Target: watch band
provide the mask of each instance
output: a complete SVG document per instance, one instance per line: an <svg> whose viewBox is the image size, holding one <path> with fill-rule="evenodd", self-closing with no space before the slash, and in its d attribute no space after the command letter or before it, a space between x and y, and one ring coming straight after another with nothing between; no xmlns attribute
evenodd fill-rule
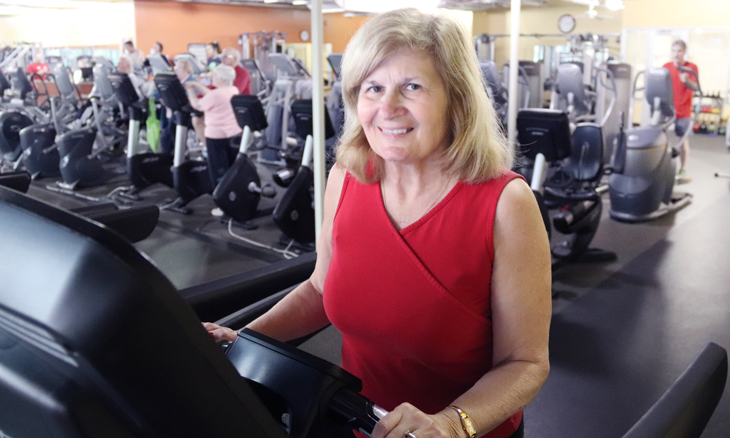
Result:
<svg viewBox="0 0 730 438"><path fill-rule="evenodd" d="M461 424L463 429L466 433L469 438L476 438L476 428L473 421L468 414L458 407L452 405L451 408L455 410L458 414L460 418Z"/></svg>

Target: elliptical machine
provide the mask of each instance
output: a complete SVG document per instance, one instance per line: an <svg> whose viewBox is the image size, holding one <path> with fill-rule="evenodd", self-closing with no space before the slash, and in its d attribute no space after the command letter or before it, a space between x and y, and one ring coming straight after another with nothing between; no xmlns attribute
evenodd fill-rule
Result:
<svg viewBox="0 0 730 438"><path fill-rule="evenodd" d="M591 121L596 122L599 116L594 112L598 93L583 83L584 74L580 66L574 63L566 63L559 65L551 97L551 109L559 109L567 112L573 130L577 123ZM596 79L597 85L603 89L611 92L610 100L600 122L601 128L605 125L611 116L617 99L617 89L612 70L601 67L594 67L593 70L606 76L608 83L603 82L603 77L599 74Z"/></svg>
<svg viewBox="0 0 730 438"><path fill-rule="evenodd" d="M27 127L33 125L33 121L26 115L17 111L5 111L0 116L0 168L4 164L12 168L16 168L22 152L20 132Z"/></svg>
<svg viewBox="0 0 730 438"><path fill-rule="evenodd" d="M176 130L174 154L172 172L174 189L178 192L178 198L163 209L167 209L184 214L191 214L192 210L186 205L201 195L213 193L214 187L208 171L208 163L204 160L186 159L188 130L192 127L192 114L194 110L190 105L185 91L177 76L173 73L160 73L155 76L154 81L160 95L162 103L173 111L176 124Z"/></svg>
<svg viewBox="0 0 730 438"><path fill-rule="evenodd" d="M672 82L669 70L662 68L654 68L644 72L639 72L634 80L631 110L636 91L644 90L645 104L649 105L651 113L650 121L637 128L630 128L623 133L616 153L623 165L621 169L616 169L609 179L609 192L611 205L610 216L617 221L638 222L652 220L682 208L691 202L692 196L688 193L673 193L676 165L675 159L679 154L676 147L682 144L691 131L690 127L677 145L671 146L666 131L676 118L673 100ZM645 77L645 87L637 88L637 82L642 73ZM680 67L685 72L697 76L693 70ZM629 120L634 119L630 113Z"/></svg>
<svg viewBox="0 0 730 438"><path fill-rule="evenodd" d="M614 156L621 130L626 126L631 102L632 68L630 64L614 61L610 61L602 65L605 69L610 70L613 76L613 84L617 88L615 93L604 87L599 87L596 91L596 100L595 111L598 118L603 118L610 106L611 95L615 95L616 100L612 111L603 126L604 148L604 163L610 163ZM600 71L598 74L600 79Z"/></svg>
<svg viewBox="0 0 730 438"><path fill-rule="evenodd" d="M544 88L540 64L532 61L522 60L518 60L518 77L517 90L509 90L509 81L506 81L507 93L518 93L518 102L524 102L524 107L529 108L543 108L543 88ZM510 62L506 62L503 68L503 78L509 78L510 74Z"/></svg>
<svg viewBox="0 0 730 438"><path fill-rule="evenodd" d="M94 74L94 87L90 97L91 107L93 114L93 122L98 134L97 140L101 150L106 151L113 156L117 156L123 152L124 145L128 142L127 135L127 130L119 125L124 119L125 115L123 107L117 98L116 94L109 81L108 76L115 70L109 61L102 57L94 57L96 64L93 70Z"/></svg>
<svg viewBox="0 0 730 438"><path fill-rule="evenodd" d="M0 167L8 167L16 169L20 166L23 149L21 145L20 130L37 123L48 123L48 117L37 105L38 91L34 89L32 85L22 70L17 70L10 73L10 82L1 71L0 88L4 92L9 91L8 100L2 96L2 113L0 113Z"/></svg>
<svg viewBox="0 0 730 438"><path fill-rule="evenodd" d="M23 153L21 158L23 166L30 172L34 180L49 177L56 177L60 175L60 155L56 141L56 136L69 130L73 123L77 128L83 125L83 121L78 119L80 91L71 80L68 68L62 65L58 65L54 74L46 74L54 79L59 95L50 97L52 123L41 123L26 127L20 133L21 146Z"/></svg>
<svg viewBox="0 0 730 438"><path fill-rule="evenodd" d="M65 126L75 123L78 125L84 124L85 120L82 120L79 113L81 100L81 93L77 86L73 83L71 73L69 69L63 65L59 65L54 72L53 76L59 95L51 98L51 108L56 123Z"/></svg>
<svg viewBox="0 0 730 438"><path fill-rule="evenodd" d="M121 73L110 73L107 77L111 86L115 90L118 100L128 109L129 117L129 128L127 150L127 174L132 184L130 188L121 191L120 196L137 201L142 199L139 192L152 184L161 183L172 188L174 184L172 173L173 159L169 154L161 154L150 151L143 151L140 145L139 138L141 124L145 120L147 112L147 100L140 101L135 88L127 74Z"/></svg>
<svg viewBox="0 0 730 438"><path fill-rule="evenodd" d="M0 70L0 99L4 96L6 91L11 89L11 85L4 73Z"/></svg>
<svg viewBox="0 0 730 438"><path fill-rule="evenodd" d="M291 102L299 94L310 94L302 97L311 97L311 78L305 68L287 55L276 53L270 53L267 58L276 66L278 75L267 101L266 111L268 126L266 130L267 147L260 152L257 161L272 164L284 164L279 156L279 151L286 151L288 147L288 138Z"/></svg>
<svg viewBox="0 0 730 438"><path fill-rule="evenodd" d="M327 59L335 75L335 79L332 85L332 88L327 98L326 103L327 108L330 114L331 120L334 130L336 136L339 136L344 126L344 117L345 112L344 107L342 91L341 68L343 53L333 53L328 55Z"/></svg>
<svg viewBox="0 0 730 438"><path fill-rule="evenodd" d="M57 185L66 190L74 190L78 188L89 187L102 184L113 175L105 169L104 164L99 156L99 150L95 151L93 149L97 136L97 128L91 127L68 132L57 137L58 149L61 157L59 166L63 182L59 181Z"/></svg>
<svg viewBox="0 0 730 438"><path fill-rule="evenodd" d="M494 61L481 61L480 65L482 76L486 86L486 90L503 128L506 133L509 99L509 94L507 86L501 78L496 65ZM518 95L525 98L521 102L518 98L519 108L530 108L530 101L531 97L530 84L525 68L521 66L518 69Z"/></svg>
<svg viewBox="0 0 730 438"><path fill-rule="evenodd" d="M56 177L60 175L60 156L56 142L57 131L53 124L35 124L23 128L20 132L20 144L23 151L21 158L24 167L31 175L33 180L48 177Z"/></svg>

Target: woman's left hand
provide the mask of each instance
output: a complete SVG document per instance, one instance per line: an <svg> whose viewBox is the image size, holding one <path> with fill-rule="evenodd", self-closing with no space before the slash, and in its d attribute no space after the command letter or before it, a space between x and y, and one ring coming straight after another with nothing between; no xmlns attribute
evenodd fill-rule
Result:
<svg viewBox="0 0 730 438"><path fill-rule="evenodd" d="M217 325L217 324L205 322L203 324L204 327L215 340L217 342L227 341L230 342L235 342L237 338L238 332L229 328Z"/></svg>
<svg viewBox="0 0 730 438"><path fill-rule="evenodd" d="M461 438L464 433L461 429L460 424L448 415L448 409L437 414L433 415L429 415L419 410L414 406L408 403L403 403L397 407L377 423L372 434L372 438L413 438L414 435L417 438Z"/></svg>

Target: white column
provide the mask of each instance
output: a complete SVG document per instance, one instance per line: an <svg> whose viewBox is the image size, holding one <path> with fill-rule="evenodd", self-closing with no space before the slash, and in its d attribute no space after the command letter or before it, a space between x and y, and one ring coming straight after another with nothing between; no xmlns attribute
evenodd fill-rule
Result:
<svg viewBox="0 0 730 438"><path fill-rule="evenodd" d="M516 121L518 102L518 85L517 85L519 69L519 46L520 22L521 0L511 0L511 27L510 50L509 87L510 92L509 96L508 115L508 138L510 146L514 148L516 143Z"/></svg>
<svg viewBox="0 0 730 438"><path fill-rule="evenodd" d="M314 197L315 219L315 234L318 242L322 226L325 183L326 183L325 174L324 121L323 53L324 48L322 6L322 0L311 0L311 24L312 64L313 92L312 96L313 104L313 124L314 158L313 166L314 172Z"/></svg>

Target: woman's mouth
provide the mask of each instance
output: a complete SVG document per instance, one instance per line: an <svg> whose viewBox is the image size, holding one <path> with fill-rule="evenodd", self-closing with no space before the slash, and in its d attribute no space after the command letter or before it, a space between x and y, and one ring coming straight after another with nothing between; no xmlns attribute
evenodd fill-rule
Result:
<svg viewBox="0 0 730 438"><path fill-rule="evenodd" d="M380 130L385 134L390 135L394 135L405 134L413 130L413 128L402 128L392 129L382 128L381 126Z"/></svg>

